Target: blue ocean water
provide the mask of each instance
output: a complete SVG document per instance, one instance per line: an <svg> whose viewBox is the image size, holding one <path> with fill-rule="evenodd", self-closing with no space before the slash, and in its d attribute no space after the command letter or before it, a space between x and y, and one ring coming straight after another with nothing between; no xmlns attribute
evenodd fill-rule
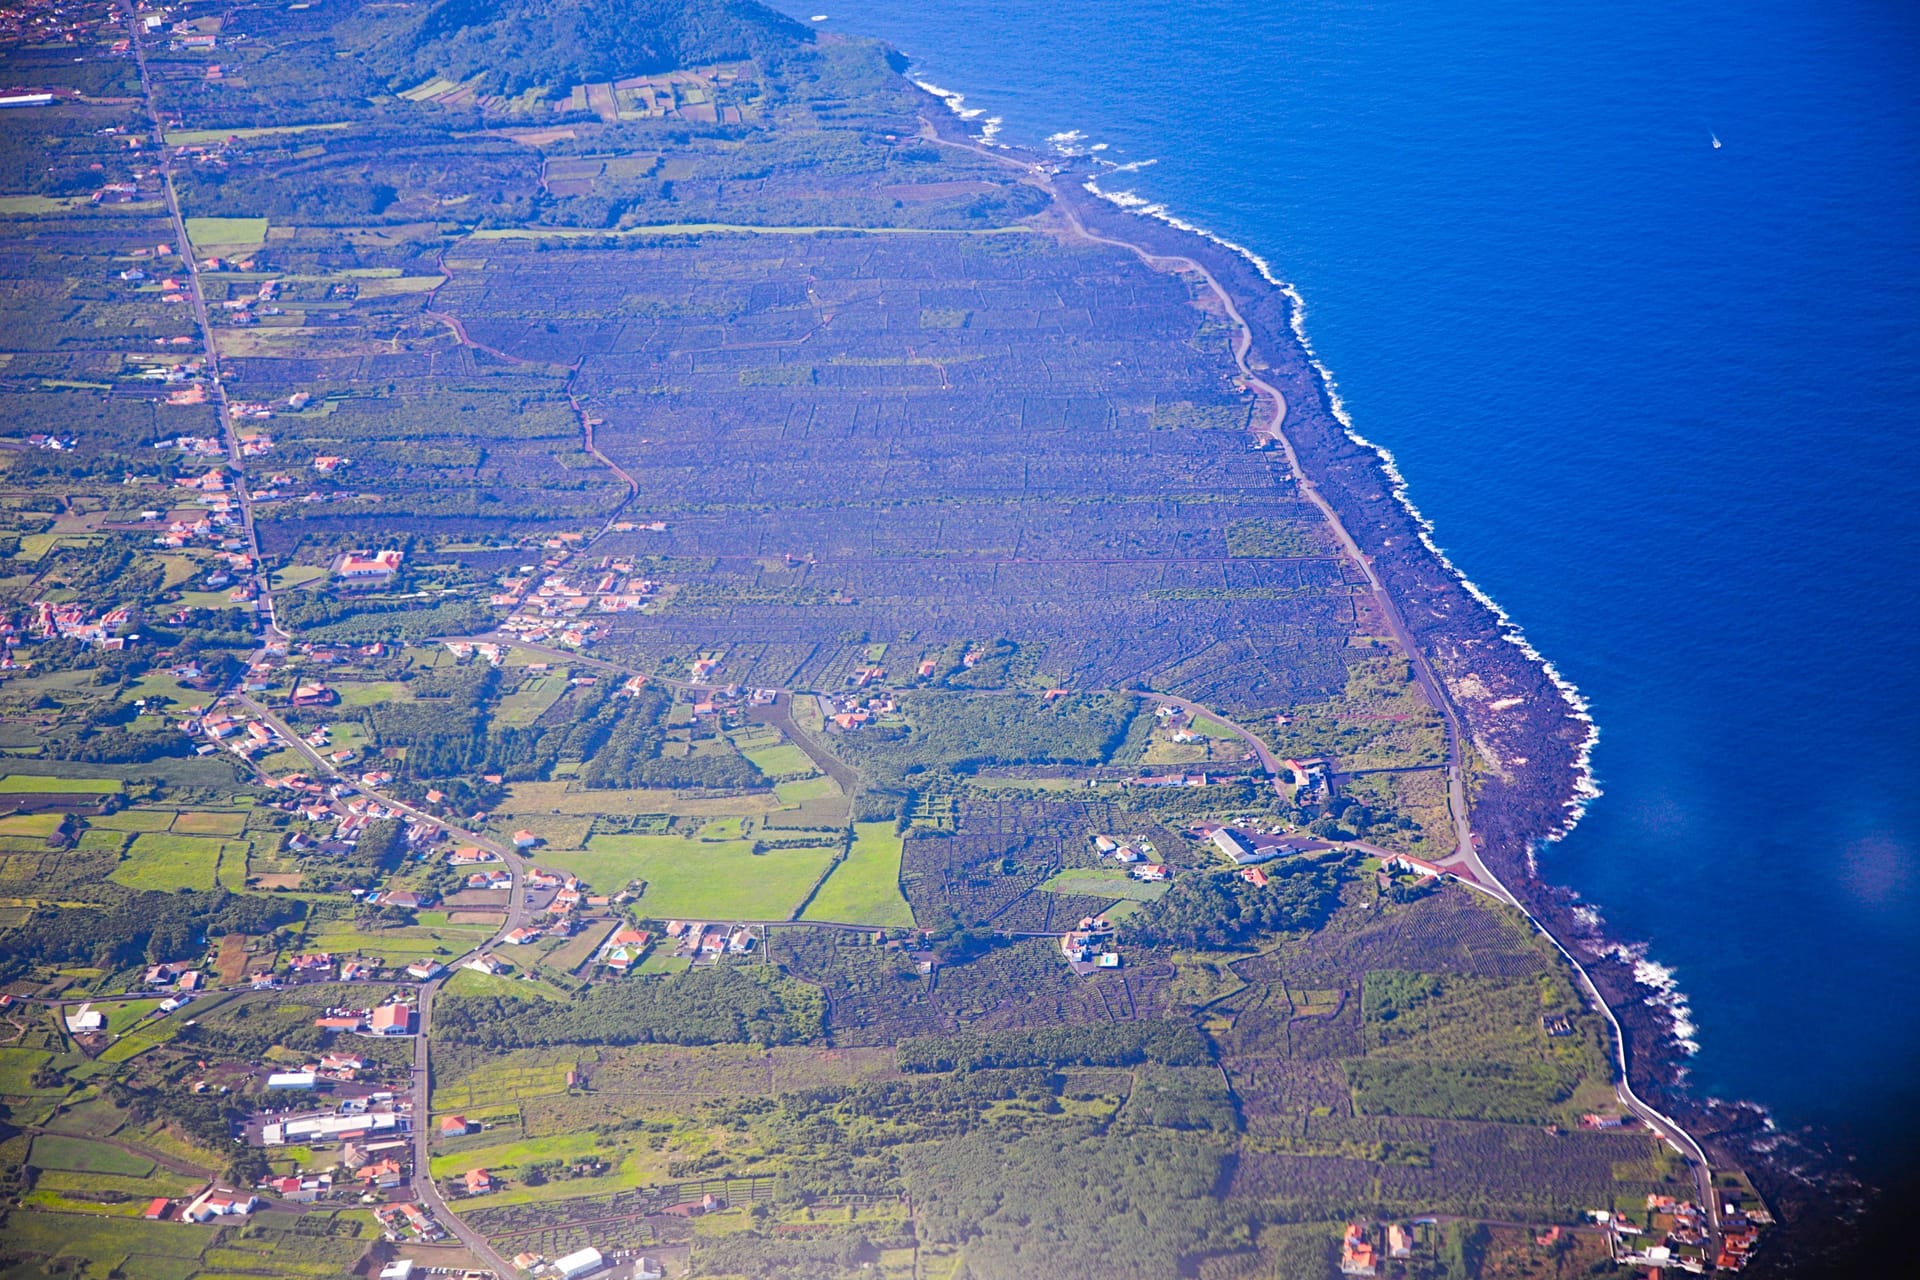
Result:
<svg viewBox="0 0 1920 1280"><path fill-rule="evenodd" d="M1787 1125L1823 1123L1883 1172L1903 1158L1920 1102L1920 892L1920 697L1916 536L1920 531L1920 252L1920 8L1894 0L1665 0L1661 4L1395 3L1374 0L835 0L825 27L886 38L912 57L915 72L1000 119L1002 139L1035 147L1068 130L1116 163L1154 162L1106 179L1262 254L1308 301L1308 328L1360 431L1392 449L1443 545L1590 699L1603 733L1594 763L1605 793L1569 840L1543 854L1546 873L1600 904L1611 927L1672 969L1695 1026L1694 1082L1705 1094L1761 1100Z"/></svg>

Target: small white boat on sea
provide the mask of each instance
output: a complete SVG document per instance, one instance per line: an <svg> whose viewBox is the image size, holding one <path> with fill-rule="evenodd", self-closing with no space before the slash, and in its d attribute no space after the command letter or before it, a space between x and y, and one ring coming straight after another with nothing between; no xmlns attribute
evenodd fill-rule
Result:
<svg viewBox="0 0 1920 1280"><path fill-rule="evenodd" d="M1716 134L1710 132L1711 145L1713 149L1721 149L1723 144Z"/></svg>

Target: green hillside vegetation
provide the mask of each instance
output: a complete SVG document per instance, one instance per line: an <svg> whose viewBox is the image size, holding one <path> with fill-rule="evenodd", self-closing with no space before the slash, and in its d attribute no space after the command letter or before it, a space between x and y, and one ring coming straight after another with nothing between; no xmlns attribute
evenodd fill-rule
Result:
<svg viewBox="0 0 1920 1280"><path fill-rule="evenodd" d="M387 36L369 51L369 63L401 89L437 75L458 83L478 77L482 90L512 96L529 89L615 79L719 62L775 57L812 37L807 27L750 0L439 0L407 28Z"/></svg>

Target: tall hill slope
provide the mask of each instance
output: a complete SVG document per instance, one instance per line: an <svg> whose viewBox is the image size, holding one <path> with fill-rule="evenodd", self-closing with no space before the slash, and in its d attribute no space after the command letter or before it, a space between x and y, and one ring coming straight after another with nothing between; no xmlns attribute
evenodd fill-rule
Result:
<svg viewBox="0 0 1920 1280"><path fill-rule="evenodd" d="M425 11L418 23L383 38L369 53L369 65L396 82L441 75L462 81L485 74L484 89L497 93L516 93L534 86L609 80L707 63L773 56L813 38L810 29L752 0L442 0Z"/></svg>

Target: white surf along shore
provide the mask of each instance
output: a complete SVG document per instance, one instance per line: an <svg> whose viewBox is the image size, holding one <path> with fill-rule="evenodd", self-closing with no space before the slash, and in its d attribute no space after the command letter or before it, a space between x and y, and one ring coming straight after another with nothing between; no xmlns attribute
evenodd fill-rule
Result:
<svg viewBox="0 0 1920 1280"><path fill-rule="evenodd" d="M1359 432L1339 391L1336 376L1315 351L1306 326L1307 305L1297 286L1280 276L1265 257L1254 249L1214 232L1133 191L1103 187L1101 178L1137 172L1159 163L1157 157L1118 163L1102 158L1107 143L1087 143L1084 132L1072 128L1048 135L1049 148L1063 157L1095 160L1104 172L1084 182L1083 190L1129 213L1152 218L1174 228L1201 237L1245 259L1264 279L1288 298L1291 331L1322 384L1330 410L1346 435L1356 444L1374 453L1395 499L1414 521L1423 546L1496 621L1501 636L1541 670L1561 696L1569 717L1584 729L1574 764L1571 794L1563 801L1559 824L1527 850L1529 872L1537 877L1539 850L1565 840L1603 793L1591 762L1601 731L1586 696L1529 638L1509 612L1453 560L1438 540L1436 526L1414 503L1408 482L1391 449ZM1646 944L1605 941L1603 918L1596 907L1584 903L1574 913L1591 934L1588 949L1595 955L1617 959L1629 967L1636 983L1647 991L1643 1002L1661 1015L1676 1046L1688 1057L1700 1051L1692 1008L1674 969L1649 958ZM979 128L979 141L996 147L1005 118L965 104L965 95L909 73L913 83L942 102L958 118Z"/></svg>

